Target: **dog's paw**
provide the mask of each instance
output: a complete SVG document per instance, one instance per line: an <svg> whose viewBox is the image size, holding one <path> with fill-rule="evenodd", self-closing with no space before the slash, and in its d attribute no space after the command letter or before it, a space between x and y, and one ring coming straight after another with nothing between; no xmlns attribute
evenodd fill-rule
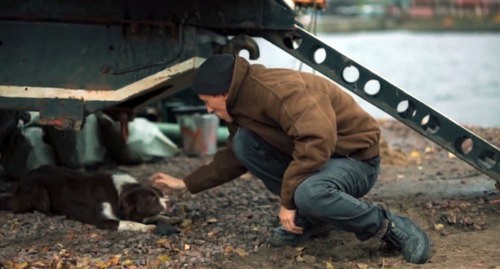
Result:
<svg viewBox="0 0 500 269"><path fill-rule="evenodd" d="M155 216L149 217L144 219L143 222L143 223L150 224L157 224L164 223L168 224L173 225L181 223L184 218L180 217L169 216L163 215L157 215Z"/></svg>
<svg viewBox="0 0 500 269"><path fill-rule="evenodd" d="M138 222L128 221L121 221L119 222L118 231L134 231L147 232L151 232L155 231L156 227L156 225L147 224L143 224Z"/></svg>
<svg viewBox="0 0 500 269"><path fill-rule="evenodd" d="M159 235L166 236L178 233L180 232L173 226L169 224L159 222L161 223L158 223L154 232L155 234Z"/></svg>
<svg viewBox="0 0 500 269"><path fill-rule="evenodd" d="M156 230L157 226L152 224L144 224L145 226L143 230L140 231L146 232L150 232L154 233Z"/></svg>

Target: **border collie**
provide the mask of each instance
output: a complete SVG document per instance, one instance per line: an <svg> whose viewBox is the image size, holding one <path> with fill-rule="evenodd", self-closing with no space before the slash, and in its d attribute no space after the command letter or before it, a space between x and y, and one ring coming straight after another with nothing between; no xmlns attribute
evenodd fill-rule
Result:
<svg viewBox="0 0 500 269"><path fill-rule="evenodd" d="M30 171L25 175L21 177L13 193L0 199L0 209L9 210L15 213L31 212L35 210L48 215L63 215L70 219L93 225L101 229L120 231L128 230L135 231L153 231L156 226L149 223L161 214L166 212L172 204L163 196L160 190L150 185L140 184L135 178L125 174L89 173L77 171L68 168L45 165Z"/></svg>

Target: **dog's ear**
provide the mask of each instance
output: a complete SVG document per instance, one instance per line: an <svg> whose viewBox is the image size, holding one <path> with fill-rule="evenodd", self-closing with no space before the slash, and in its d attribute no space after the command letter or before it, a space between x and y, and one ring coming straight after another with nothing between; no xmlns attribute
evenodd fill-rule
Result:
<svg viewBox="0 0 500 269"><path fill-rule="evenodd" d="M161 189L153 185L153 181L149 180L144 180L141 184L141 186L146 187L149 189L152 189L155 194L159 196L157 197L163 197L164 195L164 194Z"/></svg>
<svg viewBox="0 0 500 269"><path fill-rule="evenodd" d="M162 191L160 189L153 186L150 186L154 193L159 197L163 197L164 195Z"/></svg>
<svg viewBox="0 0 500 269"><path fill-rule="evenodd" d="M127 220L130 220L136 210L136 197L132 193L130 190L124 190L120 196L119 199L119 203L120 213L124 215L120 217Z"/></svg>

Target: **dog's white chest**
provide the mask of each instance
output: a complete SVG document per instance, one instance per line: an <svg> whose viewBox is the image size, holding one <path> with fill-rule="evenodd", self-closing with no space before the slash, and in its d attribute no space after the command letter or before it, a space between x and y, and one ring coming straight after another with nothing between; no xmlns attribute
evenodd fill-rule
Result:
<svg viewBox="0 0 500 269"><path fill-rule="evenodd" d="M133 177L129 175L125 174L116 174L112 176L112 177L114 185L118 193L119 196L121 192L124 185L127 184L138 183L138 181Z"/></svg>
<svg viewBox="0 0 500 269"><path fill-rule="evenodd" d="M104 202L101 204L102 208L102 214L106 219L119 220L117 216L113 212L111 204L108 202Z"/></svg>

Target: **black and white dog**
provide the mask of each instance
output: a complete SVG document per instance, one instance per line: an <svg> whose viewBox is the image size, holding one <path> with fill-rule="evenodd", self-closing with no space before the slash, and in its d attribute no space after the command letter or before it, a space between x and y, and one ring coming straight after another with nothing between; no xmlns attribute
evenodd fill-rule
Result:
<svg viewBox="0 0 500 269"><path fill-rule="evenodd" d="M49 166L42 166L29 172L21 178L13 193L0 199L0 209L12 211L18 213L37 211L50 215L63 215L70 219L94 225L98 228L119 231L127 230L138 231L153 231L156 226L148 223L157 217L171 210L172 202L163 196L160 190L150 185L139 183L135 178L125 174L89 173L77 171L63 167Z"/></svg>

